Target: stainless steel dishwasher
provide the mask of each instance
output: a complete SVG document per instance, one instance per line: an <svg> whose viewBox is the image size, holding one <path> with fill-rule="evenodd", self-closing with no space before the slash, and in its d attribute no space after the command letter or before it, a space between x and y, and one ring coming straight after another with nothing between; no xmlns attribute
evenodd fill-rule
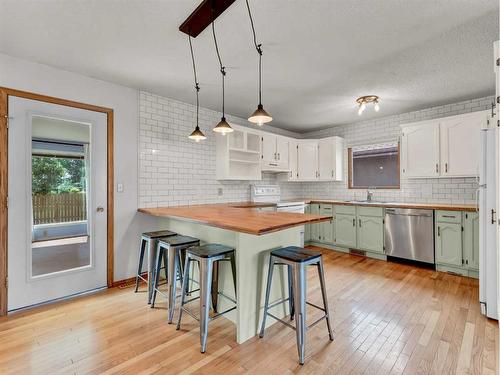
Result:
<svg viewBox="0 0 500 375"><path fill-rule="evenodd" d="M385 213L385 235L384 242L386 255L394 257L435 264L434 249L434 235L433 214L433 210L416 209L386 208Z"/></svg>

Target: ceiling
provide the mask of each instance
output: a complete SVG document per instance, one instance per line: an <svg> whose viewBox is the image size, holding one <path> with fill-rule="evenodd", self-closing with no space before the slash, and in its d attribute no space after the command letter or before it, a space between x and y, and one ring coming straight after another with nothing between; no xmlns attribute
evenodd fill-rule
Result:
<svg viewBox="0 0 500 375"><path fill-rule="evenodd" d="M360 95L375 94L380 96L381 111L377 114L369 107L361 118L368 119L494 94L493 55L492 42L499 39L499 15L498 0L355 0L250 0L258 38L263 44L263 105L274 117L273 125L293 131L303 132L330 126L360 121L354 101ZM195 102L192 72L187 36L178 31L178 26L196 7L201 0L86 0L74 1L52 0L0 0L0 52L191 103ZM255 108L257 103L257 71L258 57L253 47L250 25L244 0L237 0L216 22L219 46L227 70L226 89L226 112L246 118ZM200 100L202 106L216 110L220 109L220 78L211 31L207 29L193 41L201 89Z"/></svg>

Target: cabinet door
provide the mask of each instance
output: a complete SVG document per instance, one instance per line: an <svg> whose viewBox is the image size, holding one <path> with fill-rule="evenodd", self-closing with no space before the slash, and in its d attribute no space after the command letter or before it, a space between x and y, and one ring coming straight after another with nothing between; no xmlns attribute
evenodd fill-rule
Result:
<svg viewBox="0 0 500 375"><path fill-rule="evenodd" d="M326 139L318 141L318 174L319 180L334 180L334 169L335 165L334 160L335 155L334 152L334 146L332 143L331 139Z"/></svg>
<svg viewBox="0 0 500 375"><path fill-rule="evenodd" d="M449 119L445 119L440 123L441 165L441 176L477 176L479 172L480 144L480 128L486 127L487 119L487 115L483 112L456 116Z"/></svg>
<svg viewBox="0 0 500 375"><path fill-rule="evenodd" d="M449 223L436 223L435 243L436 263L440 263L457 266L462 266L462 230L461 224Z"/></svg>
<svg viewBox="0 0 500 375"><path fill-rule="evenodd" d="M269 134L262 134L262 162L264 166L277 167L278 163L277 164L276 141L276 136Z"/></svg>
<svg viewBox="0 0 500 375"><path fill-rule="evenodd" d="M318 149L318 143L315 141L303 141L298 143L298 180L315 180L317 179Z"/></svg>
<svg viewBox="0 0 500 375"><path fill-rule="evenodd" d="M383 222L383 218L379 217L362 216L358 216L357 241L357 248L359 249L377 252L382 253L384 252L383 246L384 226Z"/></svg>
<svg viewBox="0 0 500 375"><path fill-rule="evenodd" d="M334 232L333 217L331 220L320 223L320 238L321 242L333 244L334 240ZM320 207L320 214L327 216L333 216L333 205L321 204Z"/></svg>
<svg viewBox="0 0 500 375"><path fill-rule="evenodd" d="M278 167L281 169L288 169L289 167L289 139L282 137L277 137L276 142L276 150Z"/></svg>
<svg viewBox="0 0 500 375"><path fill-rule="evenodd" d="M431 122L412 126L404 127L402 134L402 156L401 160L402 168L402 175L405 177L435 177L439 176L439 122Z"/></svg>
<svg viewBox="0 0 500 375"><path fill-rule="evenodd" d="M356 248L356 217L353 215L337 214L334 221L335 225L335 237L334 241L337 245L342 246Z"/></svg>
<svg viewBox="0 0 500 375"><path fill-rule="evenodd" d="M311 239L311 224L305 224L304 233L304 242L308 243ZM305 208L304 213L308 214L312 212L311 211L310 205L306 205Z"/></svg>
<svg viewBox="0 0 500 375"><path fill-rule="evenodd" d="M464 224L463 241L463 251L465 262L465 266L471 269L475 270L479 270L479 217L478 213L474 212L464 212L463 215Z"/></svg>
<svg viewBox="0 0 500 375"><path fill-rule="evenodd" d="M311 241L319 241L320 239L320 223L313 223L311 224L310 225L310 237ZM319 215L320 211L319 204L311 204L310 207L311 214Z"/></svg>
<svg viewBox="0 0 500 375"><path fill-rule="evenodd" d="M297 141L293 140L289 140L288 145L289 143L289 151L288 155L289 161L289 168L290 170L288 178L290 180L297 180L297 148L298 144Z"/></svg>

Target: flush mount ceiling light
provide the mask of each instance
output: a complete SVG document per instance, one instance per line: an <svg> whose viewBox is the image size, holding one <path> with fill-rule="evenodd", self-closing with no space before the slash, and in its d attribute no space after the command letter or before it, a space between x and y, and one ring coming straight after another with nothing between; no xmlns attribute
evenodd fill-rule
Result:
<svg viewBox="0 0 500 375"><path fill-rule="evenodd" d="M195 61L194 56L191 39L191 35L188 35L190 50L191 54L195 85L196 95L196 125L195 129L188 137L196 142L200 142L202 140L206 139L206 137L200 129L199 126L199 93L200 89L199 84L197 78Z"/></svg>
<svg viewBox="0 0 500 375"><path fill-rule="evenodd" d="M232 127L228 123L225 118L225 79L226 73L225 68L222 63L221 57L219 51L216 36L214 22L212 22L212 29L215 47L220 67L220 70L222 78L222 117L220 122L216 126L213 131L224 135L233 131Z"/></svg>
<svg viewBox="0 0 500 375"><path fill-rule="evenodd" d="M366 108L367 104L374 104L374 109L377 113L380 109L379 102L378 104L379 97L375 95L366 95L368 96L363 96L356 99L357 104L358 103L359 107L358 111L358 115L362 114Z"/></svg>
<svg viewBox="0 0 500 375"><path fill-rule="evenodd" d="M262 55L263 53L262 48L262 44L258 44L256 38L256 34L251 12L249 5L248 0L246 0L246 3L250 20L253 36L253 41L257 52L259 56L259 103L257 109L253 113L248 119L250 122L255 123L259 126L272 121L272 117L264 110L262 103Z"/></svg>

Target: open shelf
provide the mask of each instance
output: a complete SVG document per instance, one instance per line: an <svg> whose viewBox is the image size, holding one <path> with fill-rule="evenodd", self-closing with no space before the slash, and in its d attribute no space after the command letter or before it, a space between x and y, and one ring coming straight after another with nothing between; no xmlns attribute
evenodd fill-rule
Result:
<svg viewBox="0 0 500 375"><path fill-rule="evenodd" d="M240 163L253 164L258 164L261 162L257 161L250 160L238 159L229 159L230 162Z"/></svg>

